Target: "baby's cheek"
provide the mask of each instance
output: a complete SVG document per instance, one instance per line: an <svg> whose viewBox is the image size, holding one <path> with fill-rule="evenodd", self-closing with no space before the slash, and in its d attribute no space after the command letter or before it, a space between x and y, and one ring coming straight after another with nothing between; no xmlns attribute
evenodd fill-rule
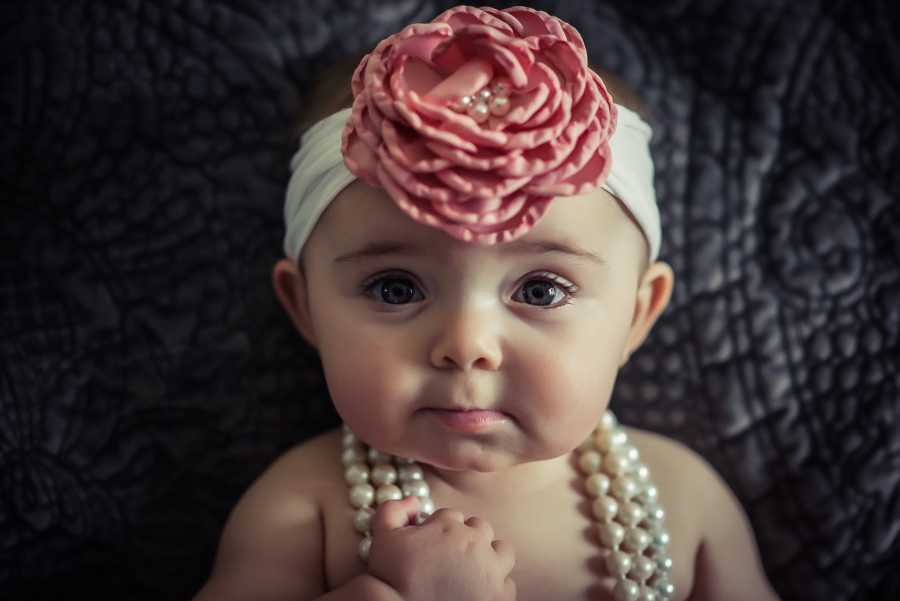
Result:
<svg viewBox="0 0 900 601"><path fill-rule="evenodd" d="M529 388L532 396L532 410L536 412L538 423L555 424L552 428L545 429L544 434L547 446L558 452L565 452L581 443L590 433L607 407L618 371L617 354L611 347L605 347L597 343L598 337L581 345L569 345L570 352L545 356L542 368L529 370L531 375Z"/></svg>
<svg viewBox="0 0 900 601"><path fill-rule="evenodd" d="M370 424L383 419L390 419L391 414L403 410L410 386L408 371L400 368L399 363L393 355L382 350L363 347L357 344L335 347L331 353L322 353L322 363L331 397L337 411L351 427L361 419Z"/></svg>

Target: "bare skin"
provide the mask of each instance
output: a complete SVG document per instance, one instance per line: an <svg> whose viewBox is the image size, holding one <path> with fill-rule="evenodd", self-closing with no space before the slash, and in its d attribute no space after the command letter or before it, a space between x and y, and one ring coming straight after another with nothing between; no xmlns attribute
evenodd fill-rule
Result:
<svg viewBox="0 0 900 601"><path fill-rule="evenodd" d="M232 514L222 541L213 576L195 600L280 599L311 600L344 586L368 571L356 554L360 535L352 527L353 510L349 505L340 466L340 432L336 430L319 436L284 455L253 486ZM732 495L699 457L684 447L652 433L628 429L652 473L668 516L677 600L732 599L764 600L776 598L764 577L748 521ZM521 499L474 499L456 494L427 473L438 507L452 507L467 519L476 516L514 553L514 566L509 574L519 601L611 600L612 581L604 575L600 548L593 534L584 493L573 463L559 482ZM380 519L397 527L410 509L394 501L379 508ZM499 574L508 568L508 558L496 559ZM427 566L417 564L418 571L427 571ZM297 474L305 474L303 483L298 482Z"/></svg>
<svg viewBox="0 0 900 601"><path fill-rule="evenodd" d="M410 220L381 192L356 181L338 195L319 222L304 251L305 272L292 260L279 261L273 272L275 291L301 335L319 351L331 397L339 414L361 439L388 453L415 458L423 465L435 504L452 510L438 513L422 527L405 526L412 508L398 501L379 507L369 569L357 557L358 541L340 459L340 432L324 433L283 456L244 495L226 525L212 575L196 600L391 601L563 601L611 599L612 581L606 575L571 452L588 436L606 407L619 369L639 346L670 299L672 270L658 261L646 266L644 238L613 198L601 192L556 203L522 240L526 246L477 248ZM764 576L748 521L731 492L699 457L674 441L633 429L630 434L658 488L670 535L677 599L766 601L775 598ZM471 437L442 429L428 412L437 404L503 411L511 418L490 432ZM546 307L525 302L522 287L562 277L577 285L574 301ZM346 262L340 259L358 248L387 240L415 244L415 249ZM371 290L372 278L390 272L391 294L415 290L410 302L390 304ZM597 261L546 249L548 245L570 244L601 258Z"/></svg>

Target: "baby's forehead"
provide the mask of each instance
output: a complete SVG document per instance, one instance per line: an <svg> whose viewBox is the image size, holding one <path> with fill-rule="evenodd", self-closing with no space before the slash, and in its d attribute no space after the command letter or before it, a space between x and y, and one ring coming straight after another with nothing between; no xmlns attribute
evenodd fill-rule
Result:
<svg viewBox="0 0 900 601"><path fill-rule="evenodd" d="M493 245L488 245L459 241L438 228L415 221L395 204L383 190L372 187L360 180L356 180L339 193L325 212L313 232L313 237L320 237L330 254L351 252L367 244L401 244L411 247L449 250L457 247L471 254L494 254L508 245L521 247L533 243L566 247L599 257L605 248L622 236L641 236L614 197L606 191L599 188L584 195L556 198L530 231L516 241Z"/></svg>

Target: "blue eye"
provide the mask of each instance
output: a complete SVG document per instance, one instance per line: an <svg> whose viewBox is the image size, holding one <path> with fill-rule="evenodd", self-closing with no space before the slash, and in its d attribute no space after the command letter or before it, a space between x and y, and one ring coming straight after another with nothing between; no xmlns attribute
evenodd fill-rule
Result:
<svg viewBox="0 0 900 601"><path fill-rule="evenodd" d="M573 302L573 297L578 287L565 279L550 273L544 273L539 277L530 278L522 285L513 296L513 300L540 307L555 308Z"/></svg>
<svg viewBox="0 0 900 601"><path fill-rule="evenodd" d="M407 304L425 298L417 286L410 278L397 275L388 275L379 277L369 281L363 286L364 292L375 300L386 304L397 305Z"/></svg>

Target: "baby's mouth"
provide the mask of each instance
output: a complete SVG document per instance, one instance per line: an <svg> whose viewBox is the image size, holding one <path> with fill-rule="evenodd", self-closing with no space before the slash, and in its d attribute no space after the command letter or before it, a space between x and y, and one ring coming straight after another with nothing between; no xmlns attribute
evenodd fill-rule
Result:
<svg viewBox="0 0 900 601"><path fill-rule="evenodd" d="M499 427L510 421L510 416L501 411L470 408L430 408L425 410L444 426L449 429L462 432L481 432Z"/></svg>

